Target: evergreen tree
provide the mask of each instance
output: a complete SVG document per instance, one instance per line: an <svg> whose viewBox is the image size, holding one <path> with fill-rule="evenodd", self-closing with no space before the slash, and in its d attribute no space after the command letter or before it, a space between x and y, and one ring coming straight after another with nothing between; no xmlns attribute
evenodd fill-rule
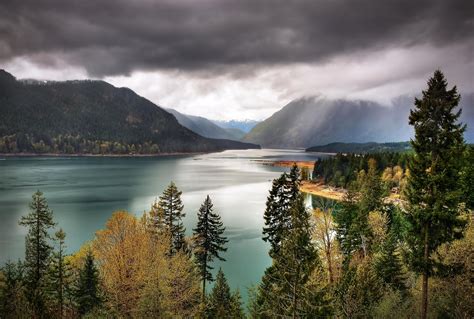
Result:
<svg viewBox="0 0 474 319"><path fill-rule="evenodd" d="M383 185L379 174L377 170L377 162L371 158L368 161L368 167L367 174L362 174L361 178L358 182L361 189L360 198L358 205L358 211L357 218L354 220L352 232L360 237L360 247L364 256L367 256L371 251L372 234L368 222L369 213L376 211L380 211L382 207L383 189Z"/></svg>
<svg viewBox="0 0 474 319"><path fill-rule="evenodd" d="M363 259L357 264L348 268L343 274L336 291L337 305L341 313L343 318L370 318L373 310L383 295L383 284L373 267L371 256Z"/></svg>
<svg viewBox="0 0 474 319"><path fill-rule="evenodd" d="M147 230L153 234L155 238L158 238L166 233L167 233L167 227L165 223L164 216L164 209L158 204L160 203L155 200L151 207L151 209L147 217L145 214Z"/></svg>
<svg viewBox="0 0 474 319"><path fill-rule="evenodd" d="M463 193L463 200L466 205L468 209L474 210L474 147L470 146L466 152L465 151L464 166L462 171L461 182Z"/></svg>
<svg viewBox="0 0 474 319"><path fill-rule="evenodd" d="M421 312L422 318L426 318L428 303L428 280L433 274L435 263L431 255L441 244L462 236L462 228L463 224L459 218L460 211L458 205L462 199L462 192L459 181L461 168L461 159L465 148L463 136L466 127L458 122L461 110L455 111L460 99L456 87L447 90L447 82L443 74L438 69L428 81L428 88L424 91L421 99L415 99L415 109L410 111L409 123L414 126L415 138L411 142L415 155L409 163L410 174L406 192L408 207L407 219L410 225L408 232L407 241L410 248L410 264L415 271L422 274L422 307Z"/></svg>
<svg viewBox="0 0 474 319"><path fill-rule="evenodd" d="M246 318L243 308L242 299L240 293L241 292L237 289L232 293L231 298L231 306L230 308L231 318L242 319Z"/></svg>
<svg viewBox="0 0 474 319"><path fill-rule="evenodd" d="M163 221L169 233L171 241L170 252L170 256L180 250L185 248L185 229L182 220L185 216L181 199L182 192L178 190L173 181L170 184L160 197L159 205L163 211Z"/></svg>
<svg viewBox="0 0 474 319"><path fill-rule="evenodd" d="M22 216L19 224L28 228L28 233L26 237L26 246L25 263L29 297L35 313L37 317L44 317L46 314L44 295L45 291L45 275L47 274L52 250L53 248L49 242L51 238L48 232L49 229L55 226L52 213L48 206L46 199L39 190L33 194L30 206L30 213L26 216Z"/></svg>
<svg viewBox="0 0 474 319"><path fill-rule="evenodd" d="M0 318L28 318L33 316L29 302L27 299L24 272L24 265L20 260L16 263L8 262L0 269Z"/></svg>
<svg viewBox="0 0 474 319"><path fill-rule="evenodd" d="M65 259L65 240L66 234L61 228L59 231L55 233L55 238L58 242L59 246L57 252L53 253L53 256L49 278L50 283L52 290L53 301L57 306L59 310L59 316L61 319L64 315L64 310L65 302L68 296L71 292L70 286L71 276L71 268L69 264Z"/></svg>
<svg viewBox="0 0 474 319"><path fill-rule="evenodd" d="M377 163L375 159L371 158L368 161L368 169L364 179L361 183L361 197L360 201L359 206L362 211L367 212L375 211L380 209L382 205L383 191L383 185L381 180L380 175L377 169Z"/></svg>
<svg viewBox="0 0 474 319"><path fill-rule="evenodd" d="M235 318L231 316L232 298L229 285L221 268L219 268L214 286L209 296L208 303L208 317L217 319L224 318Z"/></svg>
<svg viewBox="0 0 474 319"><path fill-rule="evenodd" d="M279 253L281 242L285 235L285 233L291 226L291 215L290 211L292 206L298 195L300 182L299 177L299 170L295 163L289 174L285 173L273 181L271 190L266 203L266 209L264 213L264 217L265 225L263 229L263 240L269 242L271 245L271 249L269 253L271 257Z"/></svg>
<svg viewBox="0 0 474 319"><path fill-rule="evenodd" d="M77 299L79 313L82 315L86 314L90 312L94 309L100 306L102 302L100 295L99 286L99 278L98 271L94 262L94 258L92 253L89 249L85 258L84 264L82 268L79 273L78 285L76 295L76 301Z"/></svg>
<svg viewBox="0 0 474 319"><path fill-rule="evenodd" d="M353 225L358 216L359 212L355 190L351 187L350 187L344 197L340 207L335 213L334 218L336 225L336 236L340 244L341 250L344 257L343 263L346 269L353 254L360 246L360 236L355 232L355 228Z"/></svg>
<svg viewBox="0 0 474 319"><path fill-rule="evenodd" d="M213 205L209 196L209 194L199 209L197 226L194 230L193 228L195 240L195 250L194 254L199 268L200 275L202 279L202 299L205 300L205 291L206 281L213 281L212 273L210 271L214 268L209 264L216 258L222 261L226 260L220 256L220 252L224 252L228 249L224 246L228 241L224 234L225 229L219 215L213 212Z"/></svg>
<svg viewBox="0 0 474 319"><path fill-rule="evenodd" d="M404 293L407 289L406 282L407 278L403 270L403 266L401 257L397 247L396 235L392 231L388 234L388 238L384 242L382 246L381 252L375 262L375 269L378 275L383 281L387 285L394 290L397 290Z"/></svg>
<svg viewBox="0 0 474 319"><path fill-rule="evenodd" d="M310 215L305 209L303 196L299 194L291 209L291 226L286 233L282 241L281 252L274 258L272 268L265 274L269 276L267 282L263 281L270 289L266 291L261 288L260 293L268 295L263 299L270 301L267 305L273 307L270 309L265 309L266 316L273 317L278 316L299 317L306 316L311 317L313 313L307 313L308 309L312 309L312 307L308 307L309 300L307 286L308 280L315 267L321 264L317 254L311 242Z"/></svg>

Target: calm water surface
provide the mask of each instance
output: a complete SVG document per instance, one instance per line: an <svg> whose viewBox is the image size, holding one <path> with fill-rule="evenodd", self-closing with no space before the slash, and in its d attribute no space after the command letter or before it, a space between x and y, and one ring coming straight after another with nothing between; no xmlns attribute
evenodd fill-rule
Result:
<svg viewBox="0 0 474 319"><path fill-rule="evenodd" d="M126 210L140 216L172 180L183 192L182 198L186 215L184 222L189 235L196 222L197 212L206 195L210 194L215 210L219 212L226 227L226 234L229 239L228 250L224 255L227 261L214 264L216 268L222 267L232 287L239 288L245 298L247 286L259 281L265 269L272 262L267 254L268 246L261 238L265 202L272 179L277 177L284 169L264 165L258 160L314 160L325 155L292 150L244 150L189 156L150 158L81 158L75 157L53 158L0 158L0 263L10 260L15 260L24 256L24 237L27 230L17 224L21 216L27 214L32 193L39 189L44 193L54 214L54 219L67 234L66 242L70 252L77 250L83 243L93 238L96 231L103 227L113 211Z"/></svg>

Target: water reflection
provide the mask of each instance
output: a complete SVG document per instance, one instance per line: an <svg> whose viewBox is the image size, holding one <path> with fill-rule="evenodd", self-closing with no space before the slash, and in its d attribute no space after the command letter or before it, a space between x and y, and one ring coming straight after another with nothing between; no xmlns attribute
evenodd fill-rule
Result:
<svg viewBox="0 0 474 319"><path fill-rule="evenodd" d="M198 209L206 195L210 195L227 228L226 234L230 239L225 263L216 263L216 268L222 266L232 286L239 287L245 298L247 287L261 278L264 270L271 262L267 254L268 247L261 239L265 202L272 179L276 177L285 169L263 165L256 160L314 160L322 155L296 150L250 150L246 151L229 151L204 155L149 158L10 158L0 161L0 262L23 258L25 229L17 224L20 216L26 214L32 193L38 189L44 192L53 211L55 220L67 233L67 243L69 251L77 250L84 242L93 238L95 232L103 226L114 210L126 210L138 215L149 209L152 202L167 186L172 179L182 191L186 215L184 223L189 234L195 225ZM314 205L312 200L308 200L309 206Z"/></svg>

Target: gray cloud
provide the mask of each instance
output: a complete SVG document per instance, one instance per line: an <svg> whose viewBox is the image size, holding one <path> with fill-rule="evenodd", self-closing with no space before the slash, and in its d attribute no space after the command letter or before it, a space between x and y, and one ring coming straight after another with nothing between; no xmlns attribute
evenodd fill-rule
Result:
<svg viewBox="0 0 474 319"><path fill-rule="evenodd" d="M30 0L1 0L0 5L0 61L7 62L19 57L47 66L67 64L85 68L90 76L125 75L137 70L175 69L188 71L227 72L232 69L238 77L249 72L248 64L262 67L296 63L320 63L335 57L361 52L428 44L434 47L444 47L473 40L473 2L469 0L402 0L398 1L342 0L295 1L281 0L206 0L202 1L184 0L155 1L107 0L98 1Z"/></svg>

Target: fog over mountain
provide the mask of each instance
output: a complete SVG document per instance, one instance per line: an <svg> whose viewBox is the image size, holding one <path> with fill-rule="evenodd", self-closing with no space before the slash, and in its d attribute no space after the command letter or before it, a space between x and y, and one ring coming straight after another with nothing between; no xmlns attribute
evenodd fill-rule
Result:
<svg viewBox="0 0 474 319"><path fill-rule="evenodd" d="M264 147L283 148L303 148L337 142L384 142L407 141L413 136L413 129L408 123L409 112L413 105L414 98L405 96L395 99L390 107L386 107L374 102L369 101L337 99L333 100L318 96L298 99L291 102L267 119L256 126L242 140L259 144ZM460 120L468 125L465 137L467 141L474 142L474 111L473 94L464 95L459 106L464 109Z"/></svg>
<svg viewBox="0 0 474 319"><path fill-rule="evenodd" d="M247 133L257 125L261 121L251 120L231 120L227 121L223 120L212 120L212 122L219 126L223 128L230 129L236 129L245 133Z"/></svg>
<svg viewBox="0 0 474 319"><path fill-rule="evenodd" d="M245 132L235 129L230 128L226 129L215 124L212 121L200 116L195 116L181 113L173 109L168 108L165 110L174 115L180 124L198 134L205 137L212 138L224 139L239 140L245 135Z"/></svg>

